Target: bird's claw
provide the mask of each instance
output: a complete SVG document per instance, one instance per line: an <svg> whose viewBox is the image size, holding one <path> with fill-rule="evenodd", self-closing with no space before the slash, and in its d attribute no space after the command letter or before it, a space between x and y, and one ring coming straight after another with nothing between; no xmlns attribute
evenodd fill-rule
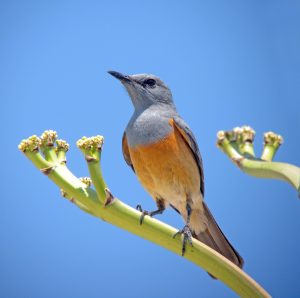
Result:
<svg viewBox="0 0 300 298"><path fill-rule="evenodd" d="M136 209L142 213L141 217L140 215L140 219L139 221L140 225L142 225L144 218L146 215L152 216L151 213L152 212L147 211L142 209L141 205L140 204L136 206Z"/></svg>
<svg viewBox="0 0 300 298"><path fill-rule="evenodd" d="M189 225L185 225L184 227L173 235L173 238L180 234L180 235L183 234L182 249L182 256L184 256L186 249L186 243L189 242L191 246L193 246L192 239L192 233L191 229Z"/></svg>

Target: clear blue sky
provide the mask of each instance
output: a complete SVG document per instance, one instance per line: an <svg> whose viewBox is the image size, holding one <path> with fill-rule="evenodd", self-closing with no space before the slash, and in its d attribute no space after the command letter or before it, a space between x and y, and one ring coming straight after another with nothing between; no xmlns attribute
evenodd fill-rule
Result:
<svg viewBox="0 0 300 298"><path fill-rule="evenodd" d="M16 148L20 140L33 134L40 134L46 129L54 129L71 144L68 165L77 176L86 176L88 172L85 162L75 145L76 140L84 135L102 134L106 137L102 163L106 181L114 194L133 207L138 203L151 210L155 205L122 159L121 139L124 128L133 110L130 100L121 85L105 72L110 69L128 73L152 73L161 77L171 88L179 111L193 129L203 154L206 182L206 200L221 227L245 260L245 271L255 278L275 297L297 297L300 292L299 276L300 272L300 203L294 189L282 182L258 179L242 174L215 146L216 131L246 124L253 126L257 132L256 149L260 153L263 132L273 130L283 135L285 142L275 159L299 165L300 115L300 2L296 1L129 1L0 1L0 41L1 157L0 265L0 297L59 298L110 297L236 297L233 293L221 283L210 278L204 271L180 257L155 245L90 216L60 197L58 188L37 170ZM182 219L171 209L159 218L178 227L182 227Z"/></svg>

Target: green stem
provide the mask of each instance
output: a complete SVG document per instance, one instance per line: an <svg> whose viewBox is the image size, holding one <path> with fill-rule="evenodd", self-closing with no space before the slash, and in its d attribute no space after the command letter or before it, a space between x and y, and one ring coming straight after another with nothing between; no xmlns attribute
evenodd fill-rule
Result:
<svg viewBox="0 0 300 298"><path fill-rule="evenodd" d="M261 157L262 160L268 161L272 161L272 160L275 155L277 151L278 147L277 148L272 145L266 144L265 143Z"/></svg>
<svg viewBox="0 0 300 298"><path fill-rule="evenodd" d="M265 133L264 138L264 146L262 155L260 159L255 158L254 152L250 149L244 150L247 146L248 140L253 141L254 132L251 128L247 127L246 132L239 128L236 128L231 131L226 132L222 131L218 132L217 137L217 146L244 172L253 176L261 178L266 178L277 179L288 182L291 185L298 191L298 195L300 198L300 168L291 164L279 162L273 162L272 160L276 153L279 147L283 142L283 138L279 135L272 132ZM247 135L247 131L252 133ZM251 154L250 158L248 154ZM251 147L253 148L251 143Z"/></svg>
<svg viewBox="0 0 300 298"><path fill-rule="evenodd" d="M269 294L243 271L218 253L201 242L193 238L193 247L188 246L184 257L209 272L227 285L242 297L270 297ZM105 220L119 227L157 244L179 255L181 254L182 244L182 239L173 239L172 235L178 230L157 220L149 217L145 217L143 225L139 225L140 212L126 205L119 200L115 199L111 205L107 207L106 212Z"/></svg>
<svg viewBox="0 0 300 298"><path fill-rule="evenodd" d="M75 176L68 169L65 164L52 164L44 159L41 154L37 151L32 152L28 151L24 154L33 162L33 163L38 169L45 173L45 169L49 169L47 176L66 193L66 197L70 199L72 198L76 198L75 205L78 200L80 205L79 207L83 206L91 212L99 204L97 196L91 195L94 191L88 187ZM73 195L76 194L76 196Z"/></svg>
<svg viewBox="0 0 300 298"><path fill-rule="evenodd" d="M238 146L236 144L232 144L232 142L225 137L225 133L222 131L221 130L218 134L218 140L217 145L228 157L229 155L231 159L238 160L242 158L244 157L237 151ZM232 145L236 145L235 147Z"/></svg>
<svg viewBox="0 0 300 298"><path fill-rule="evenodd" d="M91 137L92 138L83 137L77 141L77 145L84 155L87 162L89 171L94 185L97 193L99 202L103 205L106 203L106 195L105 191L106 185L102 176L102 172L100 166L99 167L100 162L102 146L104 141L102 136L98 135L99 136Z"/></svg>
<svg viewBox="0 0 300 298"><path fill-rule="evenodd" d="M254 151L253 144L249 142L246 142L240 145L240 147L241 153L247 155L254 157L255 155Z"/></svg>
<svg viewBox="0 0 300 298"><path fill-rule="evenodd" d="M62 140L56 140L56 146L57 144L56 150L58 161L61 163L66 163L66 152L67 152L69 148L69 144L66 141Z"/></svg>
<svg viewBox="0 0 300 298"><path fill-rule="evenodd" d="M288 182L290 184L298 191L300 186L300 168L296 166L286 163L277 162L261 161L251 160L247 159L243 159L240 165L241 169L246 173L256 177L262 178L266 178L277 179Z"/></svg>
<svg viewBox="0 0 300 298"><path fill-rule="evenodd" d="M78 201L77 199L70 196L69 194L62 190L62 196L67 199L71 202L73 203L83 211L89 213L91 215L95 216L95 214L83 204L82 205L82 201Z"/></svg>
<svg viewBox="0 0 300 298"><path fill-rule="evenodd" d="M57 150L57 156L58 160L61 164L61 162L66 162L66 152L62 150Z"/></svg>
<svg viewBox="0 0 300 298"><path fill-rule="evenodd" d="M89 172L97 193L99 201L103 204L105 204L106 199L106 195L105 191L106 185L103 178L101 169L99 166L100 159L101 157L101 153L99 152L96 160L88 161L87 163Z"/></svg>
<svg viewBox="0 0 300 298"><path fill-rule="evenodd" d="M79 204L79 206L84 206L83 210L103 220L157 244L181 256L182 243L182 239L172 237L177 230L169 225L150 217L146 216L142 225L139 224L141 213L115 198L106 207L103 203L105 182L103 180L99 162L100 160L92 149L84 150L88 162L87 156L92 157L91 162L87 163L94 183L97 182L96 191L88 187L71 173L64 164L55 164L52 168L48 161L42 161L39 153L30 152L23 150L25 154L40 170L46 167L50 167L52 171L49 171L47 176L62 189L65 190L69 198L74 198ZM231 262L215 251L196 239L193 239L193 246L188 246L184 257L204 269L223 282L242 297L271 297L265 290L243 271Z"/></svg>
<svg viewBox="0 0 300 298"><path fill-rule="evenodd" d="M45 155L45 159L49 162L54 163L58 162L58 160L54 147L45 147L43 150L43 154Z"/></svg>
<svg viewBox="0 0 300 298"><path fill-rule="evenodd" d="M49 168L53 165L52 164L44 159L40 153L41 152L34 150L36 151L29 151L25 152L25 154L37 168L41 170L44 169Z"/></svg>
<svg viewBox="0 0 300 298"><path fill-rule="evenodd" d="M264 146L262 154L261 159L268 161L272 161L272 160L281 144L283 143L283 138L279 135L275 133L270 131L271 132L266 132L264 135Z"/></svg>

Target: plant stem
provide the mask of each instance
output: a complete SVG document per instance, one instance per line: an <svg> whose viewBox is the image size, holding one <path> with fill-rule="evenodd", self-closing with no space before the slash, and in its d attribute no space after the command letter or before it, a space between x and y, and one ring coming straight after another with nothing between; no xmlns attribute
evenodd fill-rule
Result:
<svg viewBox="0 0 300 298"><path fill-rule="evenodd" d="M231 131L226 132L222 131L218 132L217 137L218 138L217 145L241 170L250 175L261 178L266 178L277 179L288 182L291 185L298 191L298 195L300 198L300 167L286 163L272 161L279 147L283 142L282 137L272 132L265 133L264 138L264 146L261 159L255 158L254 151L244 149L248 142L249 137L243 128L236 128ZM248 131L251 130L254 136L254 130L248 128Z"/></svg>
<svg viewBox="0 0 300 298"><path fill-rule="evenodd" d="M19 147L40 171L46 167L52 169L47 171L47 175L52 181L66 192L68 198L75 198L79 207L93 215L103 220L157 244L181 256L182 243L182 239L172 237L177 230L174 228L156 219L147 216L144 218L143 225L139 224L141 213L115 198L107 206L104 201L105 187L105 183L102 177L100 166L100 154L97 156L95 148L96 143L87 145L88 141L81 149L85 155L93 182L97 182L96 191L95 191L77 178L70 172L64 163L49 164L46 160L41 160L42 156L37 152L33 152L20 145ZM193 246L188 246L184 257L202 268L223 282L242 297L271 297L266 291L242 270L218 253L198 240L193 239ZM100 170L95 170L97 166Z"/></svg>
<svg viewBox="0 0 300 298"><path fill-rule="evenodd" d="M299 191L300 177L300 168L291 164L278 162L260 161L245 159L243 159L239 167L246 173L256 177L262 178L266 178L277 179L288 182L291 185L297 190Z"/></svg>

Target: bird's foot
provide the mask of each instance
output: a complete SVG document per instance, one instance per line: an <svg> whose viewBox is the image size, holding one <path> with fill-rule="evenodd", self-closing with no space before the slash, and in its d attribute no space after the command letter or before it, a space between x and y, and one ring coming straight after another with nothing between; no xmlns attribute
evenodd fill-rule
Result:
<svg viewBox="0 0 300 298"><path fill-rule="evenodd" d="M193 246L192 239L192 232L190 227L187 223L183 228L174 234L173 237L174 238L179 234L183 234L182 249L182 256L184 256L186 249L186 243L189 242L191 246Z"/></svg>
<svg viewBox="0 0 300 298"><path fill-rule="evenodd" d="M142 225L143 221L145 216L147 215L151 217L157 214L161 214L163 211L164 210L160 209L153 211L147 211L142 209L141 205L137 205L136 208L138 211L142 212L142 214L139 221L140 225Z"/></svg>
<svg viewBox="0 0 300 298"><path fill-rule="evenodd" d="M146 215L150 215L151 216L149 213L151 212L142 209L141 205L137 205L136 208L138 211L142 212L142 216L141 214L139 222L141 226L142 225L144 218Z"/></svg>

